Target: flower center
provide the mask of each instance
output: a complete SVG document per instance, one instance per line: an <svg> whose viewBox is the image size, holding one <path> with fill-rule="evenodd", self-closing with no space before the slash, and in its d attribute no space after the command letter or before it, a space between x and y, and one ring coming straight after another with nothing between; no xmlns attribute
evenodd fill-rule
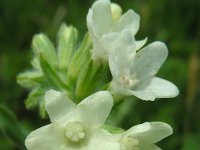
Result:
<svg viewBox="0 0 200 150"><path fill-rule="evenodd" d="M127 88L131 88L138 84L139 82L138 78L137 80L134 74L132 77L131 77L127 75L122 75L119 79L119 83L123 85L123 86Z"/></svg>
<svg viewBox="0 0 200 150"><path fill-rule="evenodd" d="M128 150L139 150L139 146L138 148L139 144L139 140L138 139L134 139L134 138L127 136L129 137L124 138L122 141L123 144L125 149Z"/></svg>
<svg viewBox="0 0 200 150"><path fill-rule="evenodd" d="M66 128L65 132L65 136L67 139L69 141L73 143L75 143L79 142L85 138L85 133L84 128L82 124L78 122L72 122L67 124L65 130Z"/></svg>

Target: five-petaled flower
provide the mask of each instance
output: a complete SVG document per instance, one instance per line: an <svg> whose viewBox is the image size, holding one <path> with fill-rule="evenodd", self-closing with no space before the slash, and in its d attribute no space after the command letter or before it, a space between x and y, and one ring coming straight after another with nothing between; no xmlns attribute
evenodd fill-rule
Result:
<svg viewBox="0 0 200 150"><path fill-rule="evenodd" d="M172 129L168 124L161 122L147 122L145 123L134 126L128 130L122 133L114 135L119 142L120 144L120 150L159 150L161 149L154 144L172 134Z"/></svg>
<svg viewBox="0 0 200 150"><path fill-rule="evenodd" d="M120 147L119 144L111 134L105 130L101 128L111 110L113 103L112 97L110 93L105 91L101 91L94 94L88 97L81 102L77 106L63 93L51 90L46 93L46 109L49 115L50 119L52 123L36 130L29 134L25 142L26 147L30 150L95 150L119 150Z"/></svg>
<svg viewBox="0 0 200 150"><path fill-rule="evenodd" d="M164 62L167 57L168 53L167 47L164 43L160 42L154 42L139 50L137 48L134 38L129 30L125 30L120 33L115 41L112 45L108 42L104 42L105 47L109 47L113 52L109 55L109 64L113 79L110 86L111 91L118 94L125 95L133 95L141 99L146 100L155 100L155 98L171 98L177 96L179 92L176 86L170 82L166 80L156 77L155 76L161 66Z"/></svg>

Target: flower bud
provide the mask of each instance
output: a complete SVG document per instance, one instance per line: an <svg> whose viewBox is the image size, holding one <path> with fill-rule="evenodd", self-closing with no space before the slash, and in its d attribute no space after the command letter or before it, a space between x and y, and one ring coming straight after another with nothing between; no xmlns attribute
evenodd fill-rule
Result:
<svg viewBox="0 0 200 150"><path fill-rule="evenodd" d="M121 7L117 4L116 3L112 3L111 6L112 17L112 21L115 22L121 17L122 11Z"/></svg>
<svg viewBox="0 0 200 150"><path fill-rule="evenodd" d="M55 67L57 66L57 57L56 52L54 46L50 40L46 35L42 34L38 34L33 37L32 45L32 49L33 47L34 52L38 58L38 60L41 53L44 57L50 64L51 65Z"/></svg>

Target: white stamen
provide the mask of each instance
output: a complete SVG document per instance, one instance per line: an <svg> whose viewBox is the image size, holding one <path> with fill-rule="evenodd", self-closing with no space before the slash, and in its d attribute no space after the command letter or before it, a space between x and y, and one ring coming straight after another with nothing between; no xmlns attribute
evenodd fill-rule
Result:
<svg viewBox="0 0 200 150"><path fill-rule="evenodd" d="M68 123L65 128L66 129L65 134L66 137L68 141L75 143L76 143L84 139L85 137L85 133L84 128L82 124L78 122L70 122L72 123Z"/></svg>
<svg viewBox="0 0 200 150"><path fill-rule="evenodd" d="M134 74L132 77L131 77L127 75L122 75L119 79L119 83L123 85L124 87L131 88L138 84L139 82L138 78L137 80Z"/></svg>
<svg viewBox="0 0 200 150"><path fill-rule="evenodd" d="M122 141L123 145L125 146L127 150L139 150L139 147L138 147L140 143L138 139L134 139L134 138L127 136L129 137L125 137Z"/></svg>

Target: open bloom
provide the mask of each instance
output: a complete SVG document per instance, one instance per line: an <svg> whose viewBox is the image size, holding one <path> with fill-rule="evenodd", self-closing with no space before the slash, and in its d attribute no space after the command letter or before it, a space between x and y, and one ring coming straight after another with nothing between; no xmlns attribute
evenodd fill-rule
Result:
<svg viewBox="0 0 200 150"><path fill-rule="evenodd" d="M172 134L172 129L168 124L161 122L147 122L142 124L134 126L128 130L122 133L118 134L115 135L120 144L120 150L159 150L161 149L154 144Z"/></svg>
<svg viewBox="0 0 200 150"><path fill-rule="evenodd" d="M112 52L109 56L109 64L110 68L113 78L110 88L113 93L124 95L133 95L141 99L146 100L153 100L156 98L171 98L177 96L179 92L176 86L170 82L166 80L159 78L155 76L161 66L164 62L167 57L168 53L167 47L164 43L160 42L154 42L143 48L137 51L137 46L134 39L132 35L128 30L124 30L117 39L115 43L110 44L109 41L104 41L104 46L112 48Z"/></svg>
<svg viewBox="0 0 200 150"><path fill-rule="evenodd" d="M128 30L132 33L133 37L137 32L139 28L139 23L140 19L139 15L134 12L133 10L129 10L121 16L122 11L120 7L116 4L112 3L108 0L97 0L92 6L87 15L87 25L89 32L91 38L93 43L93 58L101 59L106 61L108 60L108 56L111 50L107 48L102 45L102 40L106 40L112 43L113 43L116 38L118 34L116 33L119 33L124 30ZM139 41L137 43L137 47L141 47L146 42L146 38L145 40ZM111 39L110 37L115 37Z"/></svg>
<svg viewBox="0 0 200 150"><path fill-rule="evenodd" d="M29 134L25 142L26 147L30 150L95 150L119 150L119 145L116 141L112 135L105 130L101 128L110 112L111 108L113 104L112 100L112 96L107 92L101 91L94 94L88 97L82 101L77 105L67 98L65 94L52 90L51 90L46 93L46 109L49 115L50 119L52 123L36 130Z"/></svg>

